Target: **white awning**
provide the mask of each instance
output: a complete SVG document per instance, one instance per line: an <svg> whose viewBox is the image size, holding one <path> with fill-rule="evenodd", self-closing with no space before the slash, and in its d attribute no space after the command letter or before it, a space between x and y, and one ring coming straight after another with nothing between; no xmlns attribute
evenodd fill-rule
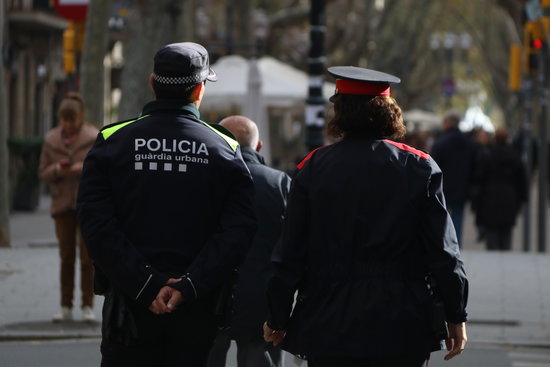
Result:
<svg viewBox="0 0 550 367"><path fill-rule="evenodd" d="M304 103L308 93L308 75L304 72L266 55L257 61L260 76L261 96L265 107L287 107ZM223 109L235 106L241 107L246 105L246 99L249 82L248 78L250 61L240 56L232 55L220 58L215 64L211 65L212 69L218 74L218 81L213 83L207 83L205 97L201 105L203 109ZM334 93L335 87L334 83L324 82L323 93L327 99Z"/></svg>

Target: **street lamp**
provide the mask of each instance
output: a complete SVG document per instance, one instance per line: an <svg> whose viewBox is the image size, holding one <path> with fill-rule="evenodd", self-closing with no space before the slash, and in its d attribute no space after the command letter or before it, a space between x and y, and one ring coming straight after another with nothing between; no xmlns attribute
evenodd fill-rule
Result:
<svg viewBox="0 0 550 367"><path fill-rule="evenodd" d="M265 43L269 33L269 19L266 13L263 9L254 9L252 17L252 21L254 32L255 53L260 56L264 53Z"/></svg>
<svg viewBox="0 0 550 367"><path fill-rule="evenodd" d="M306 127L306 139L305 143L308 151L318 148L324 144L323 134L325 101L322 93L325 64L324 47L325 27L324 18L325 0L312 0L310 12L310 41L311 41L308 60L309 88L306 103L305 119Z"/></svg>
<svg viewBox="0 0 550 367"><path fill-rule="evenodd" d="M262 86L263 82L260 68L258 58L263 52L265 41L268 35L269 27L269 20L263 10L258 9L254 11L252 16L253 34L253 39L249 47L251 51L251 57L248 61L248 71L247 94L243 108L243 114L255 121L261 134L262 134L264 143L263 148L264 157L268 163L271 163L271 150L269 120L266 110L266 105L262 93Z"/></svg>
<svg viewBox="0 0 550 367"><path fill-rule="evenodd" d="M445 67L441 81L442 92L445 98L445 104L446 108L450 108L452 104L451 98L456 92L456 86L453 69L455 58L455 50L458 46L462 51L463 61L467 63L468 55L468 50L470 49L472 42L471 36L467 33L461 33L459 34L449 31L441 33L432 33L430 37L429 44L430 49L437 55L440 49L443 50Z"/></svg>

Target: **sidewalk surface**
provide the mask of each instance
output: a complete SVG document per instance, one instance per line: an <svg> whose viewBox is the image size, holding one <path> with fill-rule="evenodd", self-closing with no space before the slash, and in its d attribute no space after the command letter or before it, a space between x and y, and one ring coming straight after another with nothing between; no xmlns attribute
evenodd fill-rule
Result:
<svg viewBox="0 0 550 367"><path fill-rule="evenodd" d="M81 321L81 300L78 259L77 259L73 316L75 321L62 323L52 323L52 316L60 310L60 296L59 277L60 261L53 221L49 214L50 200L49 196L42 196L38 210L34 212L15 212L10 215L10 226L11 248L0 248L0 341L68 338L99 337L101 333L100 320L103 298L95 295L94 310L98 322L86 323Z"/></svg>
<svg viewBox="0 0 550 367"><path fill-rule="evenodd" d="M514 243L514 251L508 253L484 251L482 244L475 243L471 218L466 217L463 256L470 282L470 293L468 309L470 321L468 326L469 342L550 347L550 255L518 252L519 245ZM80 321L80 293L77 286L75 297L75 321L68 323L51 323L51 316L59 310L59 258L52 220L48 214L49 198L43 196L38 211L31 213L13 213L10 218L12 248L0 248L0 340L100 337L100 323L85 323ZM94 309L99 322L103 298L96 296ZM78 278L74 284L79 285Z"/></svg>

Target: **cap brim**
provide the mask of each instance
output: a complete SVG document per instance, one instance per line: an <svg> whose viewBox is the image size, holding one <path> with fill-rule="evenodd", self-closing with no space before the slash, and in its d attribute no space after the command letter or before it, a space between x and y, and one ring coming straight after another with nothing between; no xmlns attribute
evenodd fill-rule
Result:
<svg viewBox="0 0 550 367"><path fill-rule="evenodd" d="M209 68L209 73L206 79L207 80L211 82L216 82L218 79L217 75L213 69Z"/></svg>
<svg viewBox="0 0 550 367"><path fill-rule="evenodd" d="M393 75L375 70L362 68L358 67L348 66L335 66L327 69L328 73L337 79L344 79L365 82L382 83L399 84L401 80L397 77Z"/></svg>

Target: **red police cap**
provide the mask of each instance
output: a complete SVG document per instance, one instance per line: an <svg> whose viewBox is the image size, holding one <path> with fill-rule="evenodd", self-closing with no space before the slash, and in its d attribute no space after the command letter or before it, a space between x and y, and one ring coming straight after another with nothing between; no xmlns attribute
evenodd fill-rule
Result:
<svg viewBox="0 0 550 367"><path fill-rule="evenodd" d="M386 96L390 96L390 84L396 84L401 82L398 77L379 71L351 66L336 66L328 68L328 72L336 79L336 88L335 95L331 99L338 94L366 95L375 96L381 95Z"/></svg>

